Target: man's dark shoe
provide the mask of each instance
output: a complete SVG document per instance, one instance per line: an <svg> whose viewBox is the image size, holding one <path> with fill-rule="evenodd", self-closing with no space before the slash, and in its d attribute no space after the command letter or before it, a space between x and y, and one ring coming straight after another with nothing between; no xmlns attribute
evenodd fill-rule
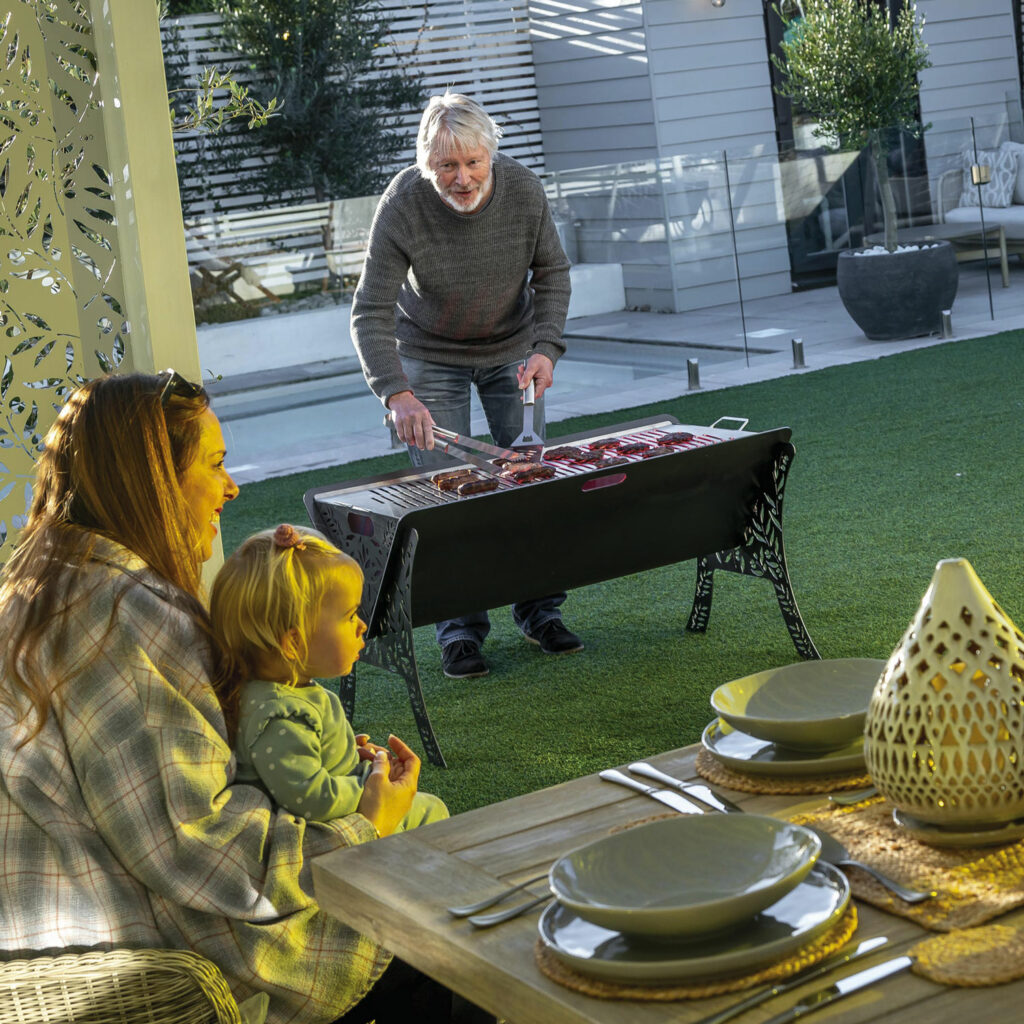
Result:
<svg viewBox="0 0 1024 1024"><path fill-rule="evenodd" d="M545 623L533 634L523 633L527 640L540 646L541 651L547 654L560 654L577 652L583 650L584 646L579 637L566 628L561 619L552 619Z"/></svg>
<svg viewBox="0 0 1024 1024"><path fill-rule="evenodd" d="M456 679L478 677L487 675L489 670L481 654L479 645L470 640L457 640L443 647L441 655L442 667L445 677Z"/></svg>

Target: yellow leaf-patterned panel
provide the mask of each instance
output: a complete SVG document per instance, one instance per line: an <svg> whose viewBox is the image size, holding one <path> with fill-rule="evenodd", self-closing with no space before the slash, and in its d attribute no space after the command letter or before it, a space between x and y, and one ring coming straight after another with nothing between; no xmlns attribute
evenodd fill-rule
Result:
<svg viewBox="0 0 1024 1024"><path fill-rule="evenodd" d="M0 17L0 326L5 342L0 388L0 563L6 560L30 504L34 465L45 435L69 390L78 382L118 366L124 355L130 326L124 317L123 289L118 260L117 227L99 98L99 84L88 6L66 0L14 0Z"/></svg>

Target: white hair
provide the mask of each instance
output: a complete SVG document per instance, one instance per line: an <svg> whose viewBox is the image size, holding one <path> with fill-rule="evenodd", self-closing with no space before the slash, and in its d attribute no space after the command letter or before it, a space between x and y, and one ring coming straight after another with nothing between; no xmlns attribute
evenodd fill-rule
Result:
<svg viewBox="0 0 1024 1024"><path fill-rule="evenodd" d="M465 95L449 92L431 97L421 119L417 137L417 165L424 177L431 177L430 161L434 158L448 156L455 149L468 150L483 146L493 158L503 130L486 112L480 104Z"/></svg>

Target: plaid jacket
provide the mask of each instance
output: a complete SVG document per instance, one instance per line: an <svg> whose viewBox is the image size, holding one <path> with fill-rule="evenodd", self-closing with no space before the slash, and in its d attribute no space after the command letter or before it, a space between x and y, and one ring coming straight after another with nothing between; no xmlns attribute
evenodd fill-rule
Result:
<svg viewBox="0 0 1024 1024"><path fill-rule="evenodd" d="M235 766L218 702L209 682L209 649L167 585L126 548L104 541L93 561L72 575L68 642L58 661L51 638L41 653L49 676L64 679L42 732L21 746L32 725L7 682L0 677L0 948L9 956L75 947L132 946L191 948L218 964L239 1000L259 990L271 994L270 1022L330 1022L363 996L385 967L389 957L380 947L321 913L313 898L309 858L329 850L373 839L375 830L360 814L315 824L275 810L259 788L233 783Z"/></svg>

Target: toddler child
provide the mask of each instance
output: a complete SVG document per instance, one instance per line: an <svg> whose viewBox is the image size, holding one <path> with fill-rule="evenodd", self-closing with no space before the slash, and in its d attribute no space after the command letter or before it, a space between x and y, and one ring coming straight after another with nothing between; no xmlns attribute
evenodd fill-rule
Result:
<svg viewBox="0 0 1024 1024"><path fill-rule="evenodd" d="M315 679L349 675L364 645L365 624L358 615L364 577L358 564L316 531L284 524L249 537L226 561L212 585L211 606L212 625L228 659L220 687L230 734L234 732L238 781L261 784L280 807L307 820L324 821L357 812L369 768L380 749L365 735L355 735L336 694L315 683ZM448 810L439 798L418 791L396 832L448 817ZM409 749L393 736L388 741L397 754ZM401 772L401 756L392 766L392 774Z"/></svg>

